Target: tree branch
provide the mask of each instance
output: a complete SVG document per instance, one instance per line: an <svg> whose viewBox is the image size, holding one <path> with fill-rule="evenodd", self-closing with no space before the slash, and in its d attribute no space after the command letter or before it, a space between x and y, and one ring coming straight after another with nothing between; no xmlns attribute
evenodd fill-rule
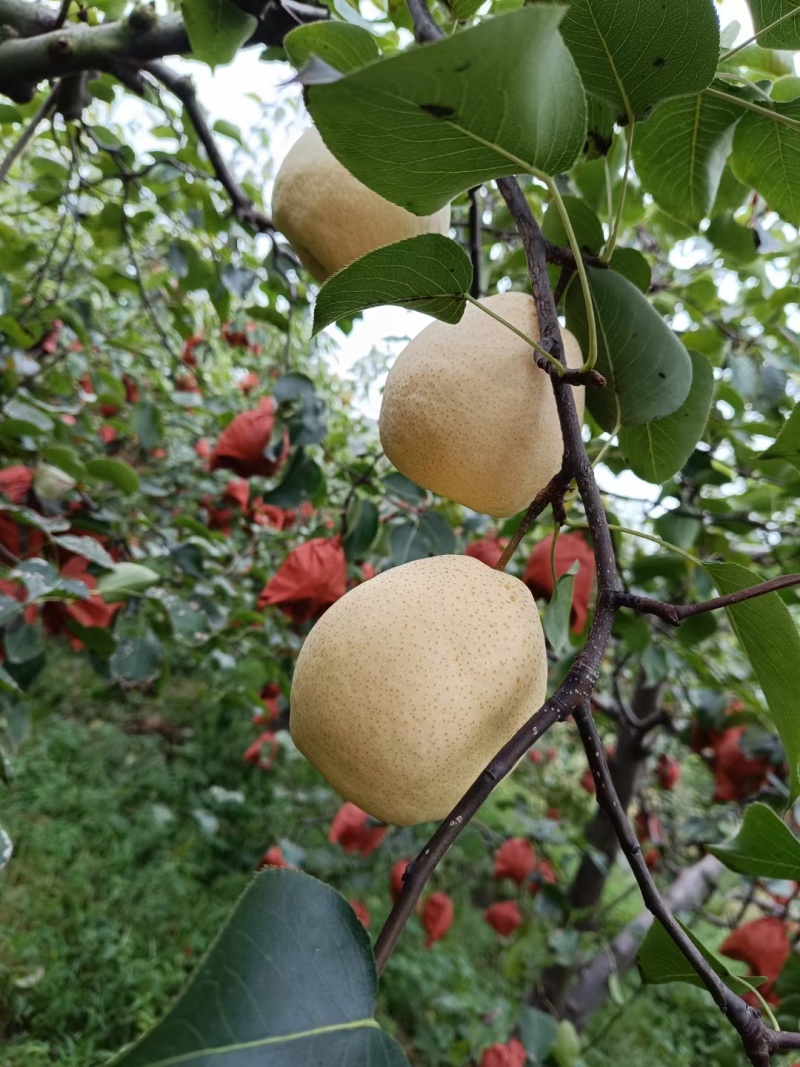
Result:
<svg viewBox="0 0 800 1067"><path fill-rule="evenodd" d="M33 37L7 40L0 45L0 93L21 102L31 99L41 81L93 69L113 73L122 61L145 61L189 51L189 42L182 19L178 14L169 14L160 19L153 15L142 16L142 9L137 8L124 20L105 22L96 26L73 24ZM0 7L0 22L3 16Z"/></svg>
<svg viewBox="0 0 800 1067"><path fill-rule="evenodd" d="M617 597L617 606L630 608L642 614L652 614L676 627L687 618L700 614L724 608L786 588L800 585L800 573L776 577L751 587L705 601L692 604L681 605L665 603L646 597L620 592Z"/></svg>
<svg viewBox="0 0 800 1067"><path fill-rule="evenodd" d="M235 218L244 226L249 227L260 233L273 234L273 227L269 218L257 209L236 180L223 157L201 107L191 78L172 71L165 64L155 61L146 65L145 70L160 82L181 101L206 151L215 175L232 201Z"/></svg>
<svg viewBox="0 0 800 1067"><path fill-rule="evenodd" d="M481 280L481 221L480 198L480 187L473 187L468 193L470 206L469 211L469 240L470 256L472 263L472 279L470 289L470 295L475 299L479 299L482 293Z"/></svg>
<svg viewBox="0 0 800 1067"><path fill-rule="evenodd" d="M739 1033L750 1061L756 1067L769 1067L771 1054L770 1033L762 1023L758 1012L751 1008L738 996L730 991L670 912L659 892L643 858L640 845L621 806L605 757L602 744L588 704L583 704L575 713L575 718L590 768L595 779L597 804L604 810L616 833L623 851L639 886L645 904L689 962L724 1015L728 1018Z"/></svg>
<svg viewBox="0 0 800 1067"><path fill-rule="evenodd" d="M33 137L40 123L52 113L55 107L59 89L57 85L48 94L18 139L11 148L0 164L0 186L5 181L16 159L20 157Z"/></svg>
<svg viewBox="0 0 800 1067"><path fill-rule="evenodd" d="M9 27L20 37L26 38L45 33L54 28L57 17L57 12L41 3L30 0L0 0L0 27Z"/></svg>
<svg viewBox="0 0 800 1067"><path fill-rule="evenodd" d="M552 504L554 517L560 525L564 517L563 497L572 479L572 473L567 467L563 467L538 494L529 507L496 566L497 570L504 570L522 539L548 504Z"/></svg>

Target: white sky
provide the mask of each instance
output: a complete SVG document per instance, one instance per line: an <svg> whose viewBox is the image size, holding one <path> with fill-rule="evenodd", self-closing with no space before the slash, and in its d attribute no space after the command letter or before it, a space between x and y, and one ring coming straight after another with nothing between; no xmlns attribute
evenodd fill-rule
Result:
<svg viewBox="0 0 800 1067"><path fill-rule="evenodd" d="M300 102L301 90L297 85L286 84L295 72L287 64L259 62L257 50L239 52L233 63L212 72L205 66L194 62L182 64L193 75L201 101L213 121L224 118L236 124L245 132L264 123L262 105L250 97L249 93L264 101L274 101L276 106L292 100ZM431 321L426 315L390 306L366 311L347 337L333 325L326 331L337 343L336 368L343 376L359 360L374 348L395 353L402 347L403 339L413 337ZM275 165L279 165L291 145L310 121L301 106L297 119L287 119L270 126L270 146ZM601 487L635 497L653 499L659 494L657 488L640 480L629 472L617 479L601 466L597 473ZM722 0L718 7L722 30L735 20L740 26L737 42L751 36L753 28L746 0ZM377 419L383 382L378 380L373 386L369 400L362 408L365 414ZM236 145L223 137L220 145L230 154ZM265 176L267 188L271 187L272 174Z"/></svg>

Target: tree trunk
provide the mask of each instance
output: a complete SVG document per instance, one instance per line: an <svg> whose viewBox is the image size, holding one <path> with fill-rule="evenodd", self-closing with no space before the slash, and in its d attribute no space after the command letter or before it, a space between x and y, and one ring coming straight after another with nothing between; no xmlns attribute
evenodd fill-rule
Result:
<svg viewBox="0 0 800 1067"><path fill-rule="evenodd" d="M574 925L579 929L590 928L610 870L619 850L619 841L605 813L598 809L586 832L586 839L592 850L585 852L567 897L570 908L579 914ZM640 772L647 755L643 734L632 726L623 715L618 735L616 752L609 766L623 809L628 809L635 793ZM572 968L558 965L545 969L541 974L538 986L530 995L529 1002L545 1010L551 1010L561 1015L565 998L574 972ZM645 722L660 710L663 682L653 686L647 684L644 672L639 672L631 706L634 719ZM594 856L599 853L603 858L602 866L596 863Z"/></svg>
<svg viewBox="0 0 800 1067"><path fill-rule="evenodd" d="M649 911L644 911L627 925L612 941L608 950L596 957L580 971L563 1004L562 1015L580 1029L585 1027L594 1013L602 1007L608 996L608 981L612 974L623 975L634 962L640 943L654 920ZM664 894L664 900L671 911L696 911L713 891L723 867L715 857L708 855L691 867L683 871Z"/></svg>

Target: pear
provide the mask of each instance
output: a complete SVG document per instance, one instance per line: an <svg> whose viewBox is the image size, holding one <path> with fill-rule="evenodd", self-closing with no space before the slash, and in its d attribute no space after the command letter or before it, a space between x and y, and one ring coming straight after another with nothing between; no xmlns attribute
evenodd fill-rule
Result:
<svg viewBox="0 0 800 1067"><path fill-rule="evenodd" d="M417 216L379 196L356 179L330 152L315 127L304 133L290 150L278 171L272 196L272 210L274 226L285 235L303 264L318 282L323 282L332 274L374 249L425 233L447 234L450 221L449 204L431 216Z"/></svg>
<svg viewBox="0 0 800 1067"><path fill-rule="evenodd" d="M298 657L292 685L290 731L296 746L343 797L382 821L398 825L411 825L444 818L507 740L545 702L547 671L545 640L534 599L521 581L468 556L444 555L410 562L385 572L348 592L324 614L309 634Z"/></svg>
<svg viewBox="0 0 800 1067"><path fill-rule="evenodd" d="M509 329L473 305L468 305L459 324L431 323L403 349L388 374L379 421L381 443L387 456L399 471L418 485L493 517L507 517L523 510L562 466L562 436L549 374L535 366L533 348ZM510 292L486 298L485 305L535 341L540 335L534 299L524 293ZM579 367L583 359L577 341L567 330L561 331L568 367ZM583 417L584 387L573 387L579 418Z"/></svg>

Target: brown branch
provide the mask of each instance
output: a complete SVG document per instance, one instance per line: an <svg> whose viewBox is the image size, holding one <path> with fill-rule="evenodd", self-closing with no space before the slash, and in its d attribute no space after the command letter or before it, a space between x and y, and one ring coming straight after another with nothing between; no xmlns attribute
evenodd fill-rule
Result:
<svg viewBox="0 0 800 1067"><path fill-rule="evenodd" d="M563 522L564 514L563 501L564 495L572 479L571 471L563 467L538 494L530 505L513 536L496 565L496 569L504 570L522 539L529 530L535 521L548 505L552 503L554 516L559 525Z"/></svg>
<svg viewBox="0 0 800 1067"><path fill-rule="evenodd" d="M619 800L604 753L602 744L589 707L585 703L575 712L575 719L595 782L597 803L603 809L614 828L646 905L691 965L724 1015L728 1018L739 1033L750 1061L756 1067L769 1067L771 1052L771 1034L761 1021L759 1013L750 1007L738 996L730 991L670 912L659 892L643 858L641 848Z"/></svg>
<svg viewBox="0 0 800 1067"><path fill-rule="evenodd" d="M617 597L618 606L630 608L639 613L655 615L673 626L678 626L687 618L700 614L724 608L786 588L800 585L800 573L776 577L748 588L698 603L681 605L660 602L651 598L620 592Z"/></svg>
<svg viewBox="0 0 800 1067"><path fill-rule="evenodd" d="M475 299L479 299L482 294L481 279L482 270L481 255L481 223L480 186L471 188L468 192L469 200L469 246L472 265L472 278L470 288L470 295Z"/></svg>
<svg viewBox="0 0 800 1067"><path fill-rule="evenodd" d="M0 0L0 27L12 29L20 37L27 38L45 33L53 28L57 16L57 12L41 3L30 0Z"/></svg>
<svg viewBox="0 0 800 1067"><path fill-rule="evenodd" d="M201 107L191 78L173 71L163 63L151 62L143 68L162 84L180 100L205 149L215 175L227 193L232 203L235 217L240 224L261 233L273 234L273 227L269 218L257 209L236 180L223 157Z"/></svg>

